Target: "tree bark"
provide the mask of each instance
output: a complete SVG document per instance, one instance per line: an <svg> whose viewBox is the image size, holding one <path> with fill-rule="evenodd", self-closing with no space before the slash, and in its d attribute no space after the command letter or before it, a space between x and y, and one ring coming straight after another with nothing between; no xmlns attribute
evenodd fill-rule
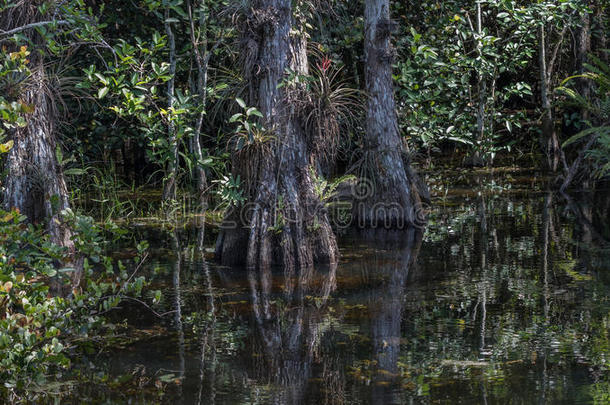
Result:
<svg viewBox="0 0 610 405"><path fill-rule="evenodd" d="M405 146L399 132L393 88L392 69L393 50L390 41L391 33L395 24L390 18L389 0L367 0L365 6L365 38L364 47L366 63L365 72L366 88L368 93L367 116L365 143L366 166L361 169L364 187L360 192L362 199L356 206L354 213L359 227L370 227L403 228L410 225L421 225L424 221L421 205L422 197L427 198L427 191L409 163L409 159L405 159ZM418 191L418 183L423 185Z"/></svg>
<svg viewBox="0 0 610 405"><path fill-rule="evenodd" d="M44 20L46 16L40 15L36 5L26 3L0 12L0 30L7 31L19 29L26 34L34 45L30 58L30 75L23 83L21 91L20 101L33 107L33 111L26 116L26 127L11 130L9 135L15 143L5 160L6 180L3 185L2 204L5 209L18 209L31 223L44 223L52 242L68 249L68 255L74 263L75 271L72 275L73 286L77 286L80 282L82 266L80 258L75 257L74 243L72 239L73 233L62 218L61 212L70 207L66 182L56 156L55 126L56 114L47 86L48 82L45 72L43 57L36 48L44 46L43 40L30 27L37 24L39 19Z"/></svg>
<svg viewBox="0 0 610 405"><path fill-rule="evenodd" d="M199 22L199 34L204 38L200 38L196 35L197 30L191 1L187 1L187 6L189 18L190 30L190 37L193 48L194 58L197 68L196 92L198 96L197 102L200 109L195 123L193 136L192 151L199 162L196 166L196 183L200 210L205 211L207 204L206 192L207 188L207 178L205 170L201 165L203 159L203 155L201 143L201 134L205 113L207 99L208 65L212 52L208 51L207 46L207 31L206 16L202 12Z"/></svg>
<svg viewBox="0 0 610 405"><path fill-rule="evenodd" d="M477 112L477 134L476 132L477 147L474 152L472 161L474 166L482 166L484 163L484 156L482 156L482 150L485 137L486 127L485 129L487 97L487 83L481 66L477 72L477 87L479 98ZM483 60L482 47L482 42L481 37L483 32L482 29L482 18L481 1L476 1L477 13L477 52L481 61Z"/></svg>
<svg viewBox="0 0 610 405"><path fill-rule="evenodd" d="M43 66L41 62L33 69L30 79L33 85L23 93L23 102L33 106L35 111L27 117L27 126L13 131L12 136L14 144L7 157L5 167L7 174L3 195L3 204L5 209L17 209L33 223L45 223L52 242L69 249L70 255L74 254L73 233L62 219L61 212L70 207L66 183L61 168L57 162L55 151L57 146L54 137L54 116L50 100L45 90L45 75ZM78 267L72 278L75 286L80 282L80 272Z"/></svg>
<svg viewBox="0 0 610 405"><path fill-rule="evenodd" d="M559 143L555 129L554 122L554 117L552 107L549 96L550 74L547 66L546 43L546 38L545 27L541 25L539 31L539 50L541 102L543 111L542 122L542 143L544 152L546 156L548 167L554 172L558 169L560 153L559 148Z"/></svg>
<svg viewBox="0 0 610 405"><path fill-rule="evenodd" d="M578 30L576 41L576 56L575 61L576 63L575 70L577 74L581 74L585 73L585 65L588 60L588 55L591 51L591 31L590 16L588 12L583 12L581 16L581 25ZM584 99L588 100L591 92L591 80L580 78L577 82L578 93L583 96ZM581 112L583 119L588 119L588 110L584 106L581 110Z"/></svg>
<svg viewBox="0 0 610 405"><path fill-rule="evenodd" d="M172 120L172 111L174 107L175 99L175 85L176 63L176 52L175 39L171 25L168 20L170 16L169 8L166 8L165 15L165 21L164 25L168 39L169 49L169 72L170 78L167 83L167 87L168 109L169 113L168 118L168 142L170 149L170 156L168 164L168 171L166 175L163 192L163 199L167 201L176 199L177 175L179 156L179 149L175 125Z"/></svg>
<svg viewBox="0 0 610 405"><path fill-rule="evenodd" d="M303 120L296 106L295 99L303 94L298 84L286 83L288 69L298 74L307 74L306 40L303 33L290 32L293 28L292 2L288 0L255 0L246 15L248 30L244 31L245 41L252 50L254 44L256 51L243 68L251 86L249 105L255 105L263 115L262 123L272 137L268 145L250 144L249 149L260 148L261 154L249 155L245 149L233 156L234 174L243 179L254 178L253 184L247 185L247 203L235 209L227 217L217 243L217 257L226 265L244 263L250 267L267 268L274 263L281 263L287 268L305 269L312 267L314 262L335 263L338 255L336 241L327 215L314 191L314 178L317 166L314 155L308 146ZM256 170L257 176L248 176L247 170Z"/></svg>
<svg viewBox="0 0 610 405"><path fill-rule="evenodd" d="M69 232L58 223L59 213L64 209L69 208L68 196L66 184L55 156L56 145L53 135L53 115L48 97L45 93L44 86L45 76L41 65L32 71L31 79L34 87L26 90L23 101L28 104L34 106L34 111L27 119L27 126L14 131L12 138L14 142L14 146L9 153L6 164L8 170L3 199L6 209L16 208L32 222L37 223L48 222L48 228L53 241L61 245L69 245Z"/></svg>

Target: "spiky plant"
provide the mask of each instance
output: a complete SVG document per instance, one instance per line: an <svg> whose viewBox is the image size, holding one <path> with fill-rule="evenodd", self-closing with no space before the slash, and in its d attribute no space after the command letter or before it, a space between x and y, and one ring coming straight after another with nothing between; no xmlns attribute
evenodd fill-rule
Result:
<svg viewBox="0 0 610 405"><path fill-rule="evenodd" d="M326 56L321 55L313 66L308 82L304 108L305 123L311 148L322 161L329 162L336 157L339 145L343 134L347 134L356 126L363 109L362 94L358 89L350 88L342 77L342 67L336 67L332 60Z"/></svg>
<svg viewBox="0 0 610 405"><path fill-rule="evenodd" d="M237 112L234 101L236 97L247 99L247 93L248 85L241 73L237 68L237 63L231 65L232 62L229 62L230 66L215 68L209 67L210 75L214 75L215 82L220 83L209 92L209 96L214 99L214 103L207 114L210 120L217 122L220 120L225 120L233 113Z"/></svg>
<svg viewBox="0 0 610 405"><path fill-rule="evenodd" d="M585 64L587 71L580 75L576 75L565 79L558 90L567 96L567 104L576 107L589 114L585 122L586 128L563 143L563 149L574 144L584 142L585 144L567 177L562 188L565 189L576 173L577 169L584 157L590 158L593 168L594 177L601 178L610 175L610 66L595 56L590 56L591 64ZM570 85L577 79L589 81L592 89L590 96L586 98Z"/></svg>

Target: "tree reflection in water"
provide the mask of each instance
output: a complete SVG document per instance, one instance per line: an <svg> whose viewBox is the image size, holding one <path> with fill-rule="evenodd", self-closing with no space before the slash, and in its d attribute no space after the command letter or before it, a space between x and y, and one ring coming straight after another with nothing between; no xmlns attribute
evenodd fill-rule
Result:
<svg viewBox="0 0 610 405"><path fill-rule="evenodd" d="M280 268L251 271L208 264L202 251L190 258L181 254L187 244L176 236L168 242L175 254L160 272L168 299L162 302L168 333L121 351L113 360L113 373L131 373L135 364L142 364L153 377L170 371L180 380L165 387L164 400L187 404L244 403L308 404L377 403L523 403L568 404L606 399L610 388L607 378L608 362L608 258L606 241L608 204L580 202L564 205L562 196L545 192L523 199L482 194L434 212L424 236L414 231L392 233L384 232L342 240L342 262L336 267L287 272Z"/></svg>
<svg viewBox="0 0 610 405"><path fill-rule="evenodd" d="M181 282L182 260L182 250L178 235L175 230L171 234L171 246L176 256L173 267L172 277L172 281L174 301L174 325L178 335L178 370L175 370L178 378L183 380L185 373L185 338L183 321L182 316L182 293ZM183 393L182 392L181 385L178 385L178 395L180 399Z"/></svg>
<svg viewBox="0 0 610 405"><path fill-rule="evenodd" d="M393 383L399 380L399 370L398 366L402 333L401 329L403 314L405 291L409 278L415 278L417 256L421 245L422 235L420 231L413 229L406 231L395 231L393 235L384 235L385 242L384 246L379 246L369 258L362 262L362 271L371 279L381 279L380 283L368 292L368 302L370 322L370 331L372 343L374 367L372 380L373 386L371 393L373 403L394 403L399 402L399 392L394 389Z"/></svg>
<svg viewBox="0 0 610 405"><path fill-rule="evenodd" d="M327 303L330 293L336 288L336 264L324 269L307 267L287 274L275 275L270 267L254 270L248 270L248 275L256 333L252 343L256 356L261 355L260 361L255 368L255 378L268 381L282 388L273 393L274 403L300 403L305 395L309 379L312 374L312 366L320 341L321 335L325 326L324 319L327 312ZM282 292L278 297L273 294L273 286L281 285Z"/></svg>

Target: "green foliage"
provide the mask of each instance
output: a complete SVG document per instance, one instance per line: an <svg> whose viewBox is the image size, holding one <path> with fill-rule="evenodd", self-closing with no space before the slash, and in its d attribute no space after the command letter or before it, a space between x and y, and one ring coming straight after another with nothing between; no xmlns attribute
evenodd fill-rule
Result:
<svg viewBox="0 0 610 405"><path fill-rule="evenodd" d="M136 37L133 45L122 39L112 48L117 58L116 64L109 64L106 71L100 72L94 64L85 70L86 80L81 86L95 91L98 99L112 98L109 109L122 119L136 119L143 137L148 145L147 153L150 160L164 167L171 159L172 151L167 134L167 126L172 122L177 129L177 142L181 141L190 129L184 123L190 97L179 93L176 98L175 107L167 109L161 86L172 78L169 73L169 64L162 59L167 42L165 37L155 30L149 42Z"/></svg>
<svg viewBox="0 0 610 405"><path fill-rule="evenodd" d="M218 195L220 202L219 208L226 208L240 205L246 201L242 187L240 175L233 177L233 174L228 176L222 176L222 178L214 181L218 186L216 193Z"/></svg>
<svg viewBox="0 0 610 405"><path fill-rule="evenodd" d="M566 104L578 108L587 115L587 119L583 120L584 129L566 140L563 144L564 149L594 137L594 144L585 152L592 162L594 176L598 178L610 175L610 67L596 56L590 56L592 63L586 65L587 72L581 75L576 75L565 79L558 91L566 97ZM591 90L588 96L581 94L575 87L578 79L583 81Z"/></svg>
<svg viewBox="0 0 610 405"><path fill-rule="evenodd" d="M95 43L102 40L97 19L93 12L93 8L87 6L84 0L48 1L42 1L32 4L17 0L0 0L0 10L2 17L12 19L8 23L12 29L0 31L0 42L12 42L16 44L26 44L31 48L36 50L37 54L55 57L61 56L70 50L76 42L85 43ZM95 11L103 11L103 5ZM22 25L12 26L20 23L26 21ZM34 23L34 26L27 26Z"/></svg>
<svg viewBox="0 0 610 405"><path fill-rule="evenodd" d="M237 158L233 160L237 174L237 178L224 176L216 182L220 187L218 194L221 198L221 206L232 205L239 205L251 194L258 182L261 168L272 155L272 149L276 143L277 139L273 132L264 127L261 122L264 118L262 113L254 107L248 107L243 99L237 97L236 102L242 110L229 118L229 123L236 125L232 135L228 141L227 146Z"/></svg>
<svg viewBox="0 0 610 405"><path fill-rule="evenodd" d="M242 111L231 116L228 123L238 123L235 128L233 137L229 140L228 144L232 146L236 152L240 152L244 149L265 145L271 142L275 138L272 134L264 128L264 126L257 122L255 117L263 118L263 114L254 107L247 107L246 103L239 97L235 100L242 110Z"/></svg>
<svg viewBox="0 0 610 405"><path fill-rule="evenodd" d="M336 196L337 189L343 184L353 182L357 179L355 175L345 175L331 181L329 181L318 175L314 167L310 166L309 168L309 172L313 182L314 192L320 201L324 203L328 203L332 198Z"/></svg>
<svg viewBox="0 0 610 405"><path fill-rule="evenodd" d="M101 229L94 224L91 218L79 216L69 211L64 212L64 217L73 229L76 255L50 242L49 237L41 228L26 224L26 218L15 211L10 212L0 211L0 380L4 382L0 389L0 398L11 401L35 398L45 392L45 385L52 380L54 373L71 365L70 357L77 354L78 345L87 341L89 337L99 333L106 325L103 315L117 306L125 296L139 296L145 284L144 278L134 275L145 255L146 243L140 244L133 263L114 262L103 254L106 239ZM83 276L79 288L71 289L71 276L81 260ZM108 225L104 231L119 232L114 226Z"/></svg>
<svg viewBox="0 0 610 405"><path fill-rule="evenodd" d="M5 47L2 51L0 63L0 153L6 153L12 146L12 141L2 143L5 136L6 131L19 127L24 127L26 124L24 114L32 111L32 107L19 100L19 96L21 92L21 84L29 76L28 62L27 58L30 53L26 46L22 46L17 52L7 52Z"/></svg>
<svg viewBox="0 0 610 405"><path fill-rule="evenodd" d="M261 35L271 33L275 10L269 10L270 21L257 28L256 16L232 14L236 10L254 12L249 2L162 0L105 0L90 8L84 0L48 1L0 0L0 160L13 146L12 132L23 126L36 107L22 101L34 69L42 61L49 78L47 85L58 121L54 127L57 140L56 161L67 181L75 210L85 210L107 225L99 227L93 219L65 211L62 218L74 232L75 253L53 245L40 226L31 225L17 212L0 211L0 382L0 401L38 400L59 371L68 369L79 348L111 327L103 316L127 297L138 296L146 285L136 272L145 256L146 244L140 244L134 262L116 262L105 255L108 236L122 233L106 220L152 216L157 208L180 209L178 200L162 205L154 187L176 160L174 145L178 144L179 185L193 188L195 169L202 168L213 188L196 191L214 196L219 210L235 208L249 200L283 135L269 125L262 113L242 100L256 98L256 90L249 80L262 73L254 62L245 78L240 73L243 60L257 62ZM426 2L391 2L391 16L398 22L394 40L394 79L400 129L414 152L425 150L429 154L449 145L491 161L496 154L532 144L538 130L530 130L539 118L539 96L532 91L539 86L538 29L546 29L549 49L557 46L557 61L550 87L560 78L573 74L573 42L562 30L578 32L581 14L590 11L580 0L538 1L489 0L482 3L482 30L476 29L476 2L463 0ZM361 125L364 80L362 2L292 2L295 24L292 34L310 38L308 74L286 70L282 93L295 108L312 149L317 152L308 165L315 195L326 208L333 206L340 184L355 180L349 175L330 181L318 174L326 163L338 171L354 162L336 152L339 148L353 155ZM587 73L569 78L558 91L589 117L574 112L564 121L577 122L583 130L563 143L567 151L595 137L595 142L587 154L598 178L610 175L610 68L592 55ZM531 328L515 338L512 329L496 336L501 346L494 356L507 361L513 349L553 338L564 341L581 333L577 325L564 331ZM542 297L539 287L512 273L516 266L491 268L499 280L510 280L516 306L527 306L535 317ZM471 212L462 216L453 212L449 221L431 219L426 243L441 242L478 218ZM460 359L471 360L462 341L430 351L428 339L421 339L422 349L411 354L441 357L449 353ZM594 336L596 351L585 353L588 360L607 369L608 333ZM289 195L277 196L274 223L268 229L279 234L286 226ZM461 302L476 302L477 289L457 283L449 286ZM231 351L247 331L241 324L222 335ZM13 27L20 6L30 13L35 27ZM375 153L364 152L361 167L379 174ZM608 399L608 383L592 386L592 395L600 404ZM407 378L425 396L434 386L422 377ZM65 82L78 83L79 98L62 99ZM592 82L590 98L578 93L573 85L582 80ZM80 287L71 290L70 277L81 266L84 273ZM484 137L476 133L480 99L483 105ZM534 260L534 245L509 252ZM417 362L405 357L398 366L407 374ZM175 50L164 31L165 25L174 30ZM433 302L425 315L441 319ZM606 33L607 16L593 27ZM315 217L307 228L314 233L319 226ZM565 276L577 279L579 273L569 268ZM337 216L350 214L350 209L338 207ZM449 326L462 332L463 319ZM167 84L174 81L176 90L168 95ZM176 70L173 74L170 53L175 53ZM194 153L194 141L200 142L202 153ZM176 376L168 373L158 379L166 382ZM499 370L488 366L485 379ZM443 186L453 181L443 172ZM607 331L608 317L598 329ZM439 365L430 364L431 375ZM153 302L162 300L157 291Z"/></svg>
<svg viewBox="0 0 610 405"><path fill-rule="evenodd" d="M167 180L173 175L173 168L176 164L179 186L186 186L186 193L197 178L197 170L209 171L222 170L226 158L223 145L213 144L210 149L202 140L210 137L205 131L209 128L207 110L209 102L216 100L227 84L207 82L207 68L211 56L219 51L208 50L208 43L222 34L213 14L222 6L222 2L186 2L179 0L167 2L148 0L139 3L140 9L117 3L117 7L127 9L128 15L117 16L109 12L107 18L131 21L142 19L141 25L133 27L132 35L125 35L121 32L112 32L112 50L84 69L86 78L79 86L96 97L102 109L93 112L94 119L88 126L105 136L111 130L114 134L111 145L105 145L98 139L85 137L87 144L85 148L90 152L92 147L115 150L126 144L135 145L145 153L145 159L151 171L144 180L151 185L160 179ZM175 34L175 47L162 30L167 22ZM202 63L205 74L198 72L197 63ZM174 91L168 95L168 83L173 83ZM211 149L216 146L219 153L213 154ZM172 57L175 63L175 73L172 69Z"/></svg>
<svg viewBox="0 0 610 405"><path fill-rule="evenodd" d="M533 108L537 107L532 90L538 85L538 58L539 54L538 27L545 24L553 41L558 41L558 46L559 60L568 48L566 43L561 44L558 33L564 26L576 28L581 22L577 19L584 6L578 1L548 2L523 2L495 0L482 2L482 31L478 34L475 3L462 1L423 4L413 8L397 7L396 13L406 20L403 35L397 37L398 60L395 79L398 85L401 128L409 135L412 142L428 149L444 144L464 145L465 149L477 152L481 157L491 159L500 151L512 151L513 145L531 142L537 132L523 126L524 122L534 119ZM477 133L477 115L483 98L483 136L480 140ZM562 65L554 70L566 69Z"/></svg>
<svg viewBox="0 0 610 405"><path fill-rule="evenodd" d="M485 157L493 158L500 150L510 151L527 113L523 106L532 95L532 89L537 80L536 75L523 78L525 71L537 63L538 48L536 26L544 21L551 21L555 24L574 24L566 10L576 6L577 2L566 1L559 7L550 2L522 5L512 1L495 0L482 3L482 33L477 32L475 3L450 2L441 10L433 3L420 6L415 18L426 17L427 24L406 25L407 32L397 40L397 48L402 51L394 74L398 88L401 128L408 134L413 142L429 149L447 141L461 144ZM480 97L484 98L484 120L485 136L479 140L476 133L477 119ZM485 86L485 94L475 85L480 79Z"/></svg>
<svg viewBox="0 0 610 405"><path fill-rule="evenodd" d="M26 125L26 114L34 112L35 106L29 105L22 100L22 95L32 83L31 67L39 68L46 58L55 62L45 64L45 69L50 70L78 44L100 43L101 39L97 19L93 13L93 9L87 6L83 0L70 0L61 2L45 1L36 3L13 0L1 0L0 5L0 42L2 49L0 60L0 142L5 131ZM46 83L44 92L58 104L62 104L62 85L71 81L61 77L55 77L57 83Z"/></svg>

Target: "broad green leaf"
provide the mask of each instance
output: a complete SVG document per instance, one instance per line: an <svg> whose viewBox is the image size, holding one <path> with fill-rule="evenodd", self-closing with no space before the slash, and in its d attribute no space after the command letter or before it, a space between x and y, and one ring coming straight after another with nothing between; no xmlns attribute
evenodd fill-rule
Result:
<svg viewBox="0 0 610 405"><path fill-rule="evenodd" d="M571 137L562 144L562 149L590 135L599 135L605 133L610 133L610 126L604 126L600 127L595 127L586 129Z"/></svg>
<svg viewBox="0 0 610 405"><path fill-rule="evenodd" d="M101 99L105 97L109 91L109 88L107 87L103 87L98 90L98 98Z"/></svg>

